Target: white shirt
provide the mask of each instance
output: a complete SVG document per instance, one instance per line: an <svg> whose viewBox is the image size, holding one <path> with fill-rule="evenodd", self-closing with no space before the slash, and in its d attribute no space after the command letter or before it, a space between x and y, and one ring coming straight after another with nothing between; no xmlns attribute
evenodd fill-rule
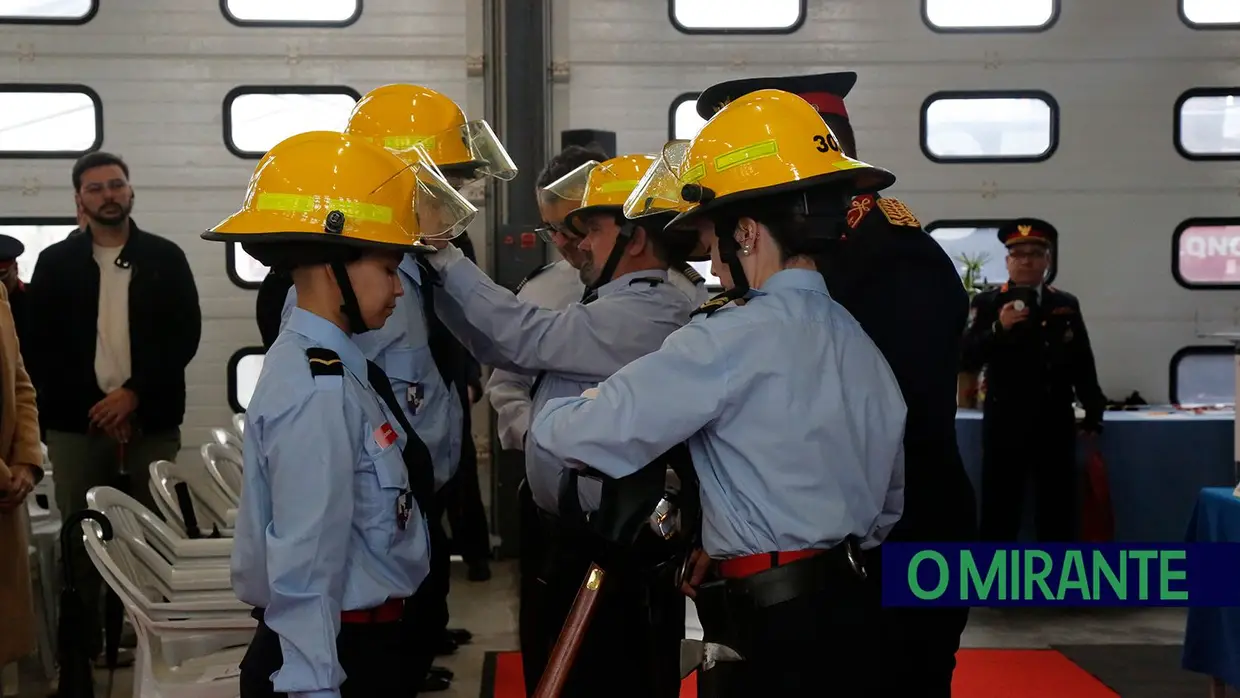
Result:
<svg viewBox="0 0 1240 698"><path fill-rule="evenodd" d="M93 255L100 271L99 298L95 363L95 369L98 385L105 394L121 387L131 376L131 364L129 322L129 285L131 277L131 268L117 266L116 261L122 250L123 246L107 247L94 244Z"/></svg>

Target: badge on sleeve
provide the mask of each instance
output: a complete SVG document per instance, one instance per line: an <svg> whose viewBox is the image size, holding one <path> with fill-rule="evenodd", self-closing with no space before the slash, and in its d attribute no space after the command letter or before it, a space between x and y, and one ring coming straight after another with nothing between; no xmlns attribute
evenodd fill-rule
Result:
<svg viewBox="0 0 1240 698"><path fill-rule="evenodd" d="M424 389L421 383L414 383L408 387L406 395L407 404L411 412L416 415L419 411L424 401Z"/></svg>
<svg viewBox="0 0 1240 698"><path fill-rule="evenodd" d="M385 449L395 443L398 438L397 434L390 424L386 422L372 433L376 442L380 447Z"/></svg>
<svg viewBox="0 0 1240 698"><path fill-rule="evenodd" d="M400 530L405 530L411 515L413 496L411 490L406 490L397 496L396 517L397 525Z"/></svg>

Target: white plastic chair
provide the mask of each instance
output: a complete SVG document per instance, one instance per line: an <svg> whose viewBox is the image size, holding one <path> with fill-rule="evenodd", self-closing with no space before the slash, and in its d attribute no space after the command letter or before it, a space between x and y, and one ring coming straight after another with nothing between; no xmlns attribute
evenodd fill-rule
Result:
<svg viewBox="0 0 1240 698"><path fill-rule="evenodd" d="M239 664L256 624L247 612L239 612L237 600L228 603L212 601L170 602L156 601L147 595L127 560L132 559L126 538L119 536L104 542L101 527L96 522L88 520L82 523L87 553L105 581L121 600L135 629L138 642L133 680L135 698L237 698L239 694ZM203 638L210 638L210 647L192 657L185 656L183 646L176 643L183 638L194 639L200 649L204 647Z"/></svg>
<svg viewBox="0 0 1240 698"><path fill-rule="evenodd" d="M60 571L60 550L59 537L62 526L62 517L56 503L54 473L47 452L46 445L42 445L44 476L27 498L29 544L32 551L31 562L33 587L37 615L41 621L39 629L39 652L42 669L49 679L55 676L55 664L59 607Z"/></svg>
<svg viewBox="0 0 1240 698"><path fill-rule="evenodd" d="M185 483L189 492L192 507L200 530L204 536L209 534L215 526L225 538L232 538L236 515L236 507L199 461L182 464L163 460L153 462L150 466L150 489L157 506L167 522L185 534L186 528L174 487L179 483Z"/></svg>
<svg viewBox="0 0 1240 698"><path fill-rule="evenodd" d="M169 526L140 502L123 492L111 487L95 487L87 494L88 506L107 515L115 527L140 537L172 566L197 567L228 567L233 547L233 538L212 538L191 539Z"/></svg>
<svg viewBox="0 0 1240 698"><path fill-rule="evenodd" d="M234 509L239 505L242 488L243 476L242 472L243 464L237 460L236 454L230 449L215 443L207 443L201 447L200 452L204 465L212 478L229 499Z"/></svg>
<svg viewBox="0 0 1240 698"><path fill-rule="evenodd" d="M241 456L243 449L243 442L241 438L230 429L218 428L213 428L209 431L214 442L234 452L238 462L242 461Z"/></svg>
<svg viewBox="0 0 1240 698"><path fill-rule="evenodd" d="M155 549L148 540L147 532L152 531L151 538L160 538L151 522L157 518L140 503L120 491L110 487L96 487L87 492L87 507L104 513L112 523L115 539L126 544L118 550L135 579L140 580L148 597L171 601L216 600L236 602L231 586L228 557L219 555L223 550L222 546L209 546L197 548L199 553L195 560L198 564L186 564L176 557L167 557ZM230 543L232 539L216 539Z"/></svg>

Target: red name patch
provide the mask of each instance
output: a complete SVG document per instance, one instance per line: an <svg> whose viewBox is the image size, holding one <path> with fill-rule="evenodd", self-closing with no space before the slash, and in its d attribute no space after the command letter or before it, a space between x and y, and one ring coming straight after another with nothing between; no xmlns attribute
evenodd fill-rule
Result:
<svg viewBox="0 0 1240 698"><path fill-rule="evenodd" d="M377 444L382 448L387 448L397 441L398 435L389 423L385 423L375 430L373 435Z"/></svg>

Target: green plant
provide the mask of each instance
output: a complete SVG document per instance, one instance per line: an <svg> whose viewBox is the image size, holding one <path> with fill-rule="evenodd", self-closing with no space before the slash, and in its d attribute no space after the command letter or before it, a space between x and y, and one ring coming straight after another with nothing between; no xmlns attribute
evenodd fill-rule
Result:
<svg viewBox="0 0 1240 698"><path fill-rule="evenodd" d="M989 259L990 255L982 253L972 256L962 253L955 259L965 266L962 280L966 290L971 298L986 287L987 281L981 275L982 268Z"/></svg>

